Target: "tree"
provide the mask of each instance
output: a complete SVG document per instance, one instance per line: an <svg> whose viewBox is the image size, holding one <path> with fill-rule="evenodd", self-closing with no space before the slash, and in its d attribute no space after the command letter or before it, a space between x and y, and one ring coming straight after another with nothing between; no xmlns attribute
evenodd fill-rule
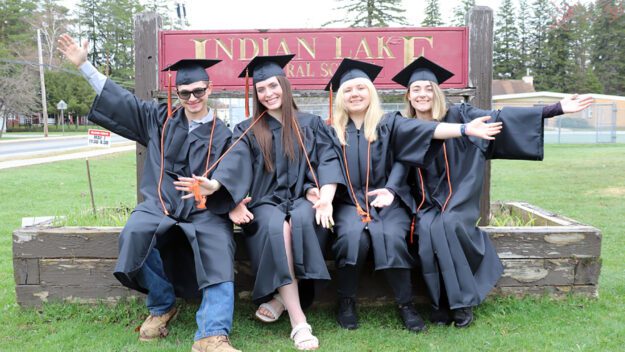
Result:
<svg viewBox="0 0 625 352"><path fill-rule="evenodd" d="M28 20L34 30L40 29L42 36L42 49L45 63L50 66L59 63L53 59L58 56L56 50L56 44L60 34L67 32L69 21L68 17L69 9L63 6L58 4L59 0L42 0L37 9Z"/></svg>
<svg viewBox="0 0 625 352"><path fill-rule="evenodd" d="M512 0L504 0L499 9L495 23L495 37L493 61L494 66L493 73L495 77L501 77L511 79L518 78L518 76L523 74L522 69L522 63L519 50L517 46L518 40L518 32L515 21L515 9Z"/></svg>
<svg viewBox="0 0 625 352"><path fill-rule="evenodd" d="M427 27L436 27L444 25L441 19L441 15L438 0L427 0L427 3L425 11L426 15L420 26Z"/></svg>
<svg viewBox="0 0 625 352"><path fill-rule="evenodd" d="M349 27L387 27L391 24L409 25L403 14L405 11L401 6L401 0L336 0L344 4L334 9L337 10L346 11L351 17ZM345 22L344 18L327 22L322 26Z"/></svg>
<svg viewBox="0 0 625 352"><path fill-rule="evenodd" d="M82 78L80 73L68 67L68 71L55 70L57 71L48 71L45 73L46 87L47 87L46 94L48 106L48 111L55 114L59 112L56 107L59 101L64 100L68 106L66 112L72 114L82 116L88 114L91 103L95 97L95 93L92 88L86 80Z"/></svg>
<svg viewBox="0 0 625 352"><path fill-rule="evenodd" d="M554 10L549 0L534 0L530 9L531 16L529 22L530 26L529 31L529 36L530 68L534 77L534 82L536 86L540 86L546 78L544 72L546 62L545 58L549 49L547 46L547 32L553 22L552 15Z"/></svg>
<svg viewBox="0 0 625 352"><path fill-rule="evenodd" d="M519 0L519 8L517 21L518 33L518 47L521 64L522 69L520 73L526 74L526 70L529 66L530 55L529 30L530 25L529 22L529 11L528 7L527 0Z"/></svg>
<svg viewBox="0 0 625 352"><path fill-rule="evenodd" d="M592 25L593 41L593 48L591 57L594 68L594 72L603 86L605 94L612 94L621 95L625 94L625 83L622 78L625 77L625 60L623 60L625 53L625 11L623 2L614 0L597 0L595 4L594 20Z"/></svg>
<svg viewBox="0 0 625 352"><path fill-rule="evenodd" d="M462 0L460 5L456 6L453 11L453 16L451 22L451 26L465 26L466 24L465 17L471 8L475 6L475 0Z"/></svg>

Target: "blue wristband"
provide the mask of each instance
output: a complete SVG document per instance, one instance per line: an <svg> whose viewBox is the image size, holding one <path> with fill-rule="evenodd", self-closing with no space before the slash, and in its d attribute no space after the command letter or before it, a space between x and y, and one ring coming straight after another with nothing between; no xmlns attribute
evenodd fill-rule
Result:
<svg viewBox="0 0 625 352"><path fill-rule="evenodd" d="M460 130L461 136L465 137L467 136L466 131L466 124L461 124L460 126Z"/></svg>

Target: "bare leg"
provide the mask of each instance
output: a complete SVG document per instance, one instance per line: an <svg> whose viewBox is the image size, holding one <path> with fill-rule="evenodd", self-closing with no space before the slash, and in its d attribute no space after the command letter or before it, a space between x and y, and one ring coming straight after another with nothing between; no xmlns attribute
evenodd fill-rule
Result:
<svg viewBox="0 0 625 352"><path fill-rule="evenodd" d="M284 303L286 309L289 313L290 322L293 327L299 323L306 322L306 318L300 304L297 282L294 271L292 249L291 229L289 223L284 222L283 230L285 246L290 275L293 281L292 283L278 288L278 291ZM281 305L281 303L274 298L268 302L276 311ZM272 313L263 308L259 308L260 313L266 316L273 317Z"/></svg>
<svg viewBox="0 0 625 352"><path fill-rule="evenodd" d="M300 304L297 280L295 277L293 261L292 247L291 228L290 224L284 221L284 226L283 228L285 247L289 269L291 277L293 281L292 283L278 288L278 291L281 295L289 315L292 327L294 327L298 324L306 321L306 317L302 309Z"/></svg>

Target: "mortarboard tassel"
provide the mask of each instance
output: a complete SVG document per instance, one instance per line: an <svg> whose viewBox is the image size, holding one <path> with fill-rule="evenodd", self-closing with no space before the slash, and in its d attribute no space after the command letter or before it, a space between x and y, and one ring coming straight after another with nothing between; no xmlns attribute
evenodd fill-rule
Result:
<svg viewBox="0 0 625 352"><path fill-rule="evenodd" d="M172 78L171 71L168 71L168 83L167 102L167 117L171 117L173 113L172 110Z"/></svg>
<svg viewBox="0 0 625 352"><path fill-rule="evenodd" d="M248 69L246 69L245 78L245 115L246 117L250 117L249 104L249 78Z"/></svg>

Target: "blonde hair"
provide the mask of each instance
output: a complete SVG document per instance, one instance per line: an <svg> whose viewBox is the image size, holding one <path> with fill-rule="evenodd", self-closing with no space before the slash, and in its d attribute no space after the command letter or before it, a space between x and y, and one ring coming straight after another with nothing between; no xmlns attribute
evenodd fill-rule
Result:
<svg viewBox="0 0 625 352"><path fill-rule="evenodd" d="M436 121L441 121L445 116L447 112L447 107L445 94L441 89L439 85L433 82L430 82L432 89L433 93L432 106L432 119ZM416 110L412 105L409 98L410 94L410 87L408 87L407 91L404 97L404 99L407 104L406 109L406 113L408 117L416 118Z"/></svg>
<svg viewBox="0 0 625 352"><path fill-rule="evenodd" d="M369 91L370 97L370 102L366 112L363 126L365 138L370 142L377 141L377 127L384 113L381 107L379 96L371 81L363 79L363 82ZM334 101L332 126L334 127L339 140L342 145L347 145L345 132L349 119L349 113L344 103L344 85L341 85L338 90Z"/></svg>

